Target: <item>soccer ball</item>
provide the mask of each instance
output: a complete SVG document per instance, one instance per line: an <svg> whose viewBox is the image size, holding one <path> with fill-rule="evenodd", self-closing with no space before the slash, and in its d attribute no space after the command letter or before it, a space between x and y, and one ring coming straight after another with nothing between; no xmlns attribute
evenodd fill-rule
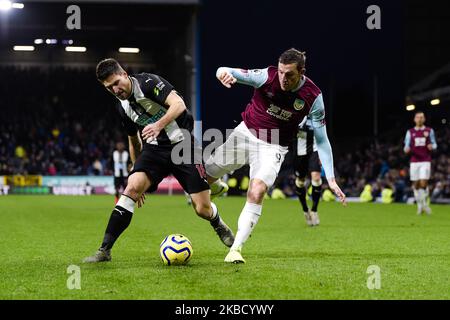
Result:
<svg viewBox="0 0 450 320"><path fill-rule="evenodd" d="M171 234L166 237L160 244L160 255L162 262L166 265L183 265L189 262L192 256L193 252L191 243L189 239L183 235L179 234Z"/></svg>

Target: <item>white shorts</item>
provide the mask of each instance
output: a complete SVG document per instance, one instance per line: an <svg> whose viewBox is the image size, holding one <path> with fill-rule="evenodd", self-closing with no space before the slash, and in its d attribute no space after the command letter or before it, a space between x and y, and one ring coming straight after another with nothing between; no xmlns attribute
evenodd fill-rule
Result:
<svg viewBox="0 0 450 320"><path fill-rule="evenodd" d="M430 162L412 162L410 165L410 180L412 181L425 180L429 180L430 178L431 164Z"/></svg>
<svg viewBox="0 0 450 320"><path fill-rule="evenodd" d="M242 121L233 131L225 142L215 150L215 153L206 161L205 166L206 173L210 176L216 178L220 178L225 174L238 169L247 164L250 164L250 179L260 179L270 188L274 183L289 148L274 144L270 144L255 137Z"/></svg>

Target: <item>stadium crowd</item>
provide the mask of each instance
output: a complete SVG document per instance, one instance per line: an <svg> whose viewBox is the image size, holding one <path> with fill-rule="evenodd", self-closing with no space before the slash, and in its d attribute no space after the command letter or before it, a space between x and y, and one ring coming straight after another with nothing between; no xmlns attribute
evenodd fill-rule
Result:
<svg viewBox="0 0 450 320"><path fill-rule="evenodd" d="M126 141L126 137L119 127L119 119L113 109L114 98L98 88L98 84L92 72L74 69L54 68L50 71L35 67L28 67L21 69L13 67L2 67L1 72L8 80L0 87L2 116L0 120L0 175L30 174L49 175L112 175L112 154L116 141ZM388 187L394 191L395 201L403 202L412 194L409 178L409 165L408 158L403 152L403 136L398 136L388 142L373 141L369 144L358 146L351 152L340 154L338 145L334 146L336 175L346 195L356 197L360 195L365 186L370 185L374 197L379 196L382 189ZM434 154L432 164L431 199L450 198L450 158L449 154L450 129L446 126L435 130L439 149ZM294 195L294 177L288 156L276 185L288 196ZM66 77L69 72L75 80L68 82ZM32 84L25 85L30 79L35 79ZM20 92L20 94L9 94L12 92Z"/></svg>
<svg viewBox="0 0 450 320"><path fill-rule="evenodd" d="M18 70L12 67L2 67L1 71L8 79L0 88L2 98L2 116L0 120L0 175L29 174L54 175L112 175L111 155L116 141L124 138L117 126L118 119L112 109L112 105L98 103L106 100L102 90L97 90L99 85L94 76L88 72L74 69L54 68L51 73L40 68L31 67ZM67 81L67 73L72 74L74 81ZM30 79L34 79L32 84L26 85ZM18 94L9 94L12 92L21 92ZM47 88L52 88L50 93Z"/></svg>

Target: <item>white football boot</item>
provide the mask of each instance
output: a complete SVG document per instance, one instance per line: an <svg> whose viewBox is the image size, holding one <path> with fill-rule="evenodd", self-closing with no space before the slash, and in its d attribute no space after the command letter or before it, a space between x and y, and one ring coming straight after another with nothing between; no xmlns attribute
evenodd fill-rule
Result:
<svg viewBox="0 0 450 320"><path fill-rule="evenodd" d="M321 223L320 222L319 216L317 212L311 211L310 216L311 216L312 226L317 226Z"/></svg>
<svg viewBox="0 0 450 320"><path fill-rule="evenodd" d="M229 185L221 180L218 180L219 183L214 183L210 185L211 191L210 197L212 201L215 198L219 197L225 193L229 190Z"/></svg>
<svg viewBox="0 0 450 320"><path fill-rule="evenodd" d="M306 220L307 225L309 226L313 226L313 223L311 215L311 210L308 210L308 212L303 212Z"/></svg>
<svg viewBox="0 0 450 320"><path fill-rule="evenodd" d="M236 248L238 249L231 249L225 258L224 261L228 263L235 263L233 264L245 263L245 261L241 254L241 248Z"/></svg>

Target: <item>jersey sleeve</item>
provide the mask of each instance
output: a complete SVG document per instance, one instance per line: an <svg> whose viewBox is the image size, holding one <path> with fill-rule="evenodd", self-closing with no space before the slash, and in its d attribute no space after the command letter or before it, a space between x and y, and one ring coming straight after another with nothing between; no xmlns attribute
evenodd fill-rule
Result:
<svg viewBox="0 0 450 320"><path fill-rule="evenodd" d="M328 138L325 125L318 128L314 128L314 136L316 141L319 157L326 175L327 179L333 178L335 177L334 172L333 156L332 151L331 145Z"/></svg>
<svg viewBox="0 0 450 320"><path fill-rule="evenodd" d="M408 148L410 148L411 138L410 132L409 129L406 133L404 141L404 151Z"/></svg>
<svg viewBox="0 0 450 320"><path fill-rule="evenodd" d="M143 92L145 96L155 101L161 105L164 105L166 100L168 96L174 89L173 85L171 84L164 78L154 74L145 73L140 85Z"/></svg>
<svg viewBox="0 0 450 320"><path fill-rule="evenodd" d="M268 76L268 68L262 69L250 69L250 70L234 68L221 67L216 70L216 77L217 77L224 72L227 72L231 74L236 78L237 82L241 84L245 84L251 86L255 88L259 88L267 82Z"/></svg>
<svg viewBox="0 0 450 320"><path fill-rule="evenodd" d="M430 132L430 139L432 146L433 150L436 150L437 148L437 144L435 136L435 133L433 129L431 129Z"/></svg>
<svg viewBox="0 0 450 320"><path fill-rule="evenodd" d="M309 113L308 117L311 122L311 125L314 129L323 127L326 123L325 118L325 109L323 99L323 95L319 94L313 104Z"/></svg>

